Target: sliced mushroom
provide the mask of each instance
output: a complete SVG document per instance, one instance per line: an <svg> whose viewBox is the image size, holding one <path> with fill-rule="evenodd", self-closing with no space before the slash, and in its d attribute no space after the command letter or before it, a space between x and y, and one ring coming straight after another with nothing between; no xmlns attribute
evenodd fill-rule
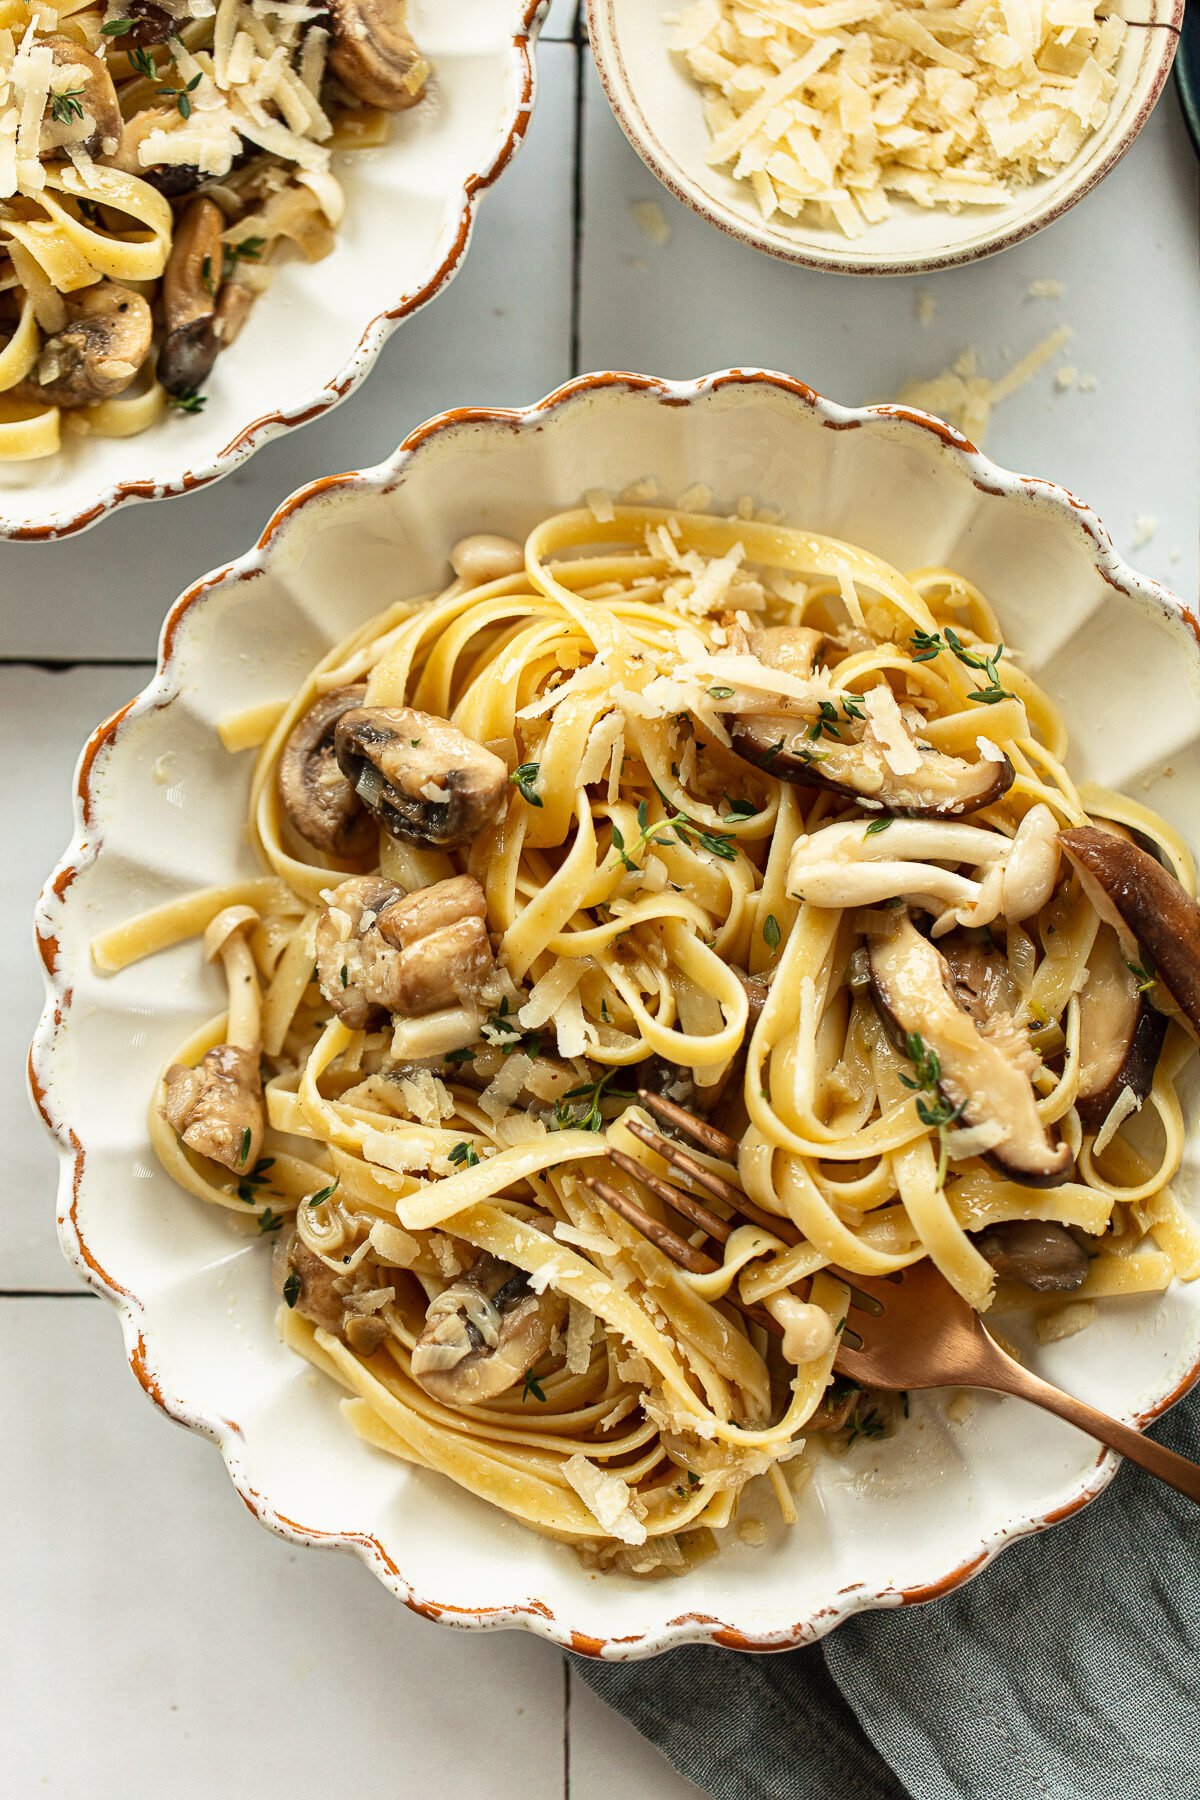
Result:
<svg viewBox="0 0 1200 1800"><path fill-rule="evenodd" d="M838 821L796 840L789 863L788 892L816 906L843 908L874 905L899 897L935 915L934 936L941 936L956 924L982 928L1001 916L1014 923L1037 913L1054 892L1059 866L1058 829L1051 810L1039 802L1024 816L1012 840L995 831L950 821ZM980 879L971 879L958 871L966 863L980 870Z"/></svg>
<svg viewBox="0 0 1200 1800"><path fill-rule="evenodd" d="M748 651L769 667L803 678L811 676L825 641L823 633L809 627L782 626L754 629L745 634Z"/></svg>
<svg viewBox="0 0 1200 1800"><path fill-rule="evenodd" d="M980 1027L990 1025L1001 1016L1015 1012L1018 996L1007 959L997 949L986 928L978 932L957 929L939 940L938 947L947 964L956 1001Z"/></svg>
<svg viewBox="0 0 1200 1800"><path fill-rule="evenodd" d="M112 152L120 142L122 119L113 79L103 61L76 40L65 35L49 34L40 39L36 47L50 50L55 67L72 70L72 80L52 91L40 138L41 155L50 155L67 147L90 156ZM58 111L53 110L57 99Z"/></svg>
<svg viewBox="0 0 1200 1800"><path fill-rule="evenodd" d="M1155 972L1177 1004L1194 1032L1200 1036L1200 907L1177 880L1153 856L1124 837L1092 827L1067 829L1060 834L1060 843L1080 877L1085 891L1102 919L1115 928L1128 945L1136 941L1150 958Z"/></svg>
<svg viewBox="0 0 1200 1800"><path fill-rule="evenodd" d="M177 395L198 389L208 376L221 346L214 327L223 267L223 215L212 200L197 197L177 215L171 250L163 277L162 296L166 333L157 362L158 379L167 392Z"/></svg>
<svg viewBox="0 0 1200 1800"><path fill-rule="evenodd" d="M179 30L180 22L167 8L155 4L155 0L129 0L125 14L133 23L132 29L120 40L122 44L128 44L150 49L164 44Z"/></svg>
<svg viewBox="0 0 1200 1800"><path fill-rule="evenodd" d="M294 727L287 740L279 764L278 779L280 798L291 824L304 840L343 859L358 859L373 853L378 843L377 827L356 794L353 786L339 768L334 748L334 730L345 713L361 705L366 686L349 686L328 691L315 702Z"/></svg>
<svg viewBox="0 0 1200 1800"><path fill-rule="evenodd" d="M351 877L331 893L314 933L320 988L339 1018L352 1029L363 1029L382 1012L407 1017L424 1015L472 998L493 963L486 925L486 900L481 885L471 876L452 877L406 897L399 887L379 877Z"/></svg>
<svg viewBox="0 0 1200 1800"><path fill-rule="evenodd" d="M466 1275L454 1282L428 1306L425 1327L412 1353L411 1374L431 1397L453 1407L491 1400L519 1382L548 1350L553 1334L566 1320L567 1300L550 1288L540 1295L532 1293L526 1273L484 1251Z"/></svg>
<svg viewBox="0 0 1200 1800"><path fill-rule="evenodd" d="M106 279L65 297L69 322L42 345L32 376L12 389L14 396L67 408L80 407L116 396L131 384L151 350L153 325L150 307L139 294Z"/></svg>
<svg viewBox="0 0 1200 1800"><path fill-rule="evenodd" d="M144 180L167 198L176 198L194 192L203 178L198 164L146 164L140 158L140 147L152 134L169 128L178 115L174 106L144 106L122 123L118 143L101 160L107 165Z"/></svg>
<svg viewBox="0 0 1200 1800"><path fill-rule="evenodd" d="M468 844L501 816L509 783L507 764L445 720L410 708L358 708L345 712L336 725L334 744L338 764L366 807L392 837L419 846L444 849Z"/></svg>
<svg viewBox="0 0 1200 1800"><path fill-rule="evenodd" d="M901 817L938 819L966 816L1000 799L1012 784L1016 772L1006 756L996 760L982 757L975 763L928 748L914 747L915 769L898 774L881 747L863 740L840 741L824 734L815 742L811 726L787 717L770 715L741 718L725 716L736 753L765 772L796 785L833 792Z"/></svg>
<svg viewBox="0 0 1200 1800"><path fill-rule="evenodd" d="M903 1048L914 1035L940 1060L940 1092L959 1113L962 1128L988 1126L992 1141L984 1155L994 1168L1011 1180L1026 1186L1054 1186L1068 1177L1073 1161L1069 1147L1049 1134L1039 1118L1029 1074L1009 1045L984 1033L955 999L951 969L934 945L919 934L905 910L872 919L867 943L872 995L883 1018Z"/></svg>
<svg viewBox="0 0 1200 1800"><path fill-rule="evenodd" d="M379 1314L354 1311L353 1278L333 1268L306 1244L295 1228L288 1235L277 1240L272 1260L273 1283L292 1308L319 1328L344 1339L358 1354L371 1355L389 1335L388 1323Z"/></svg>
<svg viewBox="0 0 1200 1800"><path fill-rule="evenodd" d="M428 69L408 29L406 0L330 0L333 36L328 58L329 69L360 102L390 111L403 110L417 103L423 97Z"/></svg>
<svg viewBox="0 0 1200 1800"><path fill-rule="evenodd" d="M241 1175L253 1167L260 1153L265 1125L261 1080L261 1002L257 973L246 937L260 919L250 907L229 907L215 917L204 935L205 958L222 960L228 989L226 1042L207 1051L198 1067L175 1064L166 1073L163 1112L183 1144Z"/></svg>
<svg viewBox="0 0 1200 1800"><path fill-rule="evenodd" d="M975 1246L1002 1279L1013 1281L1037 1291L1072 1291L1081 1285L1089 1269L1089 1257L1063 1225L1052 1221L1013 1220L990 1227L972 1237Z"/></svg>
<svg viewBox="0 0 1200 1800"><path fill-rule="evenodd" d="M1088 964L1087 983L1080 996L1080 1072L1076 1107L1085 1130L1098 1132L1125 1088L1130 1090L1139 1103L1149 1094L1166 1030L1167 1018L1151 1004L1137 976L1130 967L1115 929L1101 924Z"/></svg>

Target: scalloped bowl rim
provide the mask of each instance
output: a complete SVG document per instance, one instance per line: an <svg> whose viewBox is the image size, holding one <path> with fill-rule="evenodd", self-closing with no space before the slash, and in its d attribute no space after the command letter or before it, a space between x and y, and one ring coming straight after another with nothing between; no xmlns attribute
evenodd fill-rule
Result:
<svg viewBox="0 0 1200 1800"><path fill-rule="evenodd" d="M871 256L867 240L848 240L846 249L792 244L755 226L749 214L711 198L655 133L620 62L616 28L612 21L613 0L585 0L588 33L598 75L607 100L630 145L661 184L696 214L742 244L785 262L834 274L872 276L913 276L968 265L1021 243L1067 213L1107 177L1132 146L1158 102L1174 62L1185 12L1185 0L1163 0L1170 8L1169 19L1129 22L1131 26L1160 33L1165 40L1139 107L1096 164L1060 194L1037 201L1035 186L1025 212L963 248L918 250L906 255L879 252Z"/></svg>
<svg viewBox="0 0 1200 1800"><path fill-rule="evenodd" d="M57 510L39 515L34 512L9 524L0 515L0 542L43 542L67 538L89 529L127 505L183 497L229 475L269 443L331 411L354 393L371 373L385 344L399 325L431 303L454 278L467 255L481 197L502 175L523 141L532 119L538 84L534 52L549 0L511 0L515 15L511 51L518 75L515 106L497 128L498 147L488 163L466 176L456 225L448 222L449 245L435 269L418 286L370 319L343 365L306 396L241 425L222 448L165 486L151 471L110 483L70 517ZM135 441L153 438L153 429Z"/></svg>
<svg viewBox="0 0 1200 1800"><path fill-rule="evenodd" d="M1200 651L1200 615L1195 608L1124 561L1095 512L1064 487L1040 477L1020 475L994 463L957 430L927 413L895 404L844 408L793 377L763 369L730 369L686 382L611 370L577 377L526 408L460 408L436 415L410 433L390 456L372 468L314 480L279 505L252 549L194 582L172 606L163 624L156 673L141 692L94 731L81 754L75 782L76 829L71 845L42 890L34 926L47 998L29 1054L29 1093L59 1152L58 1225L63 1252L91 1287L113 1303L120 1317L129 1365L147 1395L168 1416L216 1443L237 1493L259 1521L294 1544L351 1549L410 1610L441 1623L465 1629L524 1628L565 1648L610 1660L638 1659L692 1642L748 1651L781 1651L814 1641L858 1611L921 1603L945 1596L986 1567L1009 1544L1069 1518L1105 1490L1121 1460L1104 1449L1061 1504L1048 1511L1030 1509L984 1533L974 1553L934 1581L915 1587L849 1585L831 1604L780 1630L748 1630L709 1614L687 1613L633 1637L603 1638L581 1632L538 1599L477 1609L451 1605L419 1591L378 1538L363 1530L312 1528L280 1512L254 1485L239 1426L162 1387L140 1300L93 1255L77 1219L77 1204L87 1151L57 1100L51 1068L53 1046L68 1025L72 996L55 929L75 877L98 858L103 840L89 832L94 764L127 722L166 705L181 694L172 666L181 628L204 599L227 583L254 575L290 538L307 510L335 493L384 494L399 486L423 448L459 426L492 426L504 430L540 430L550 416L602 389L646 393L671 406L687 405L730 385L765 385L793 398L830 430L890 428L932 434L980 492L998 498L1033 497L1085 534L1094 568L1108 586L1186 626ZM1200 1377L1200 1354L1179 1381L1132 1417L1143 1428L1179 1400Z"/></svg>

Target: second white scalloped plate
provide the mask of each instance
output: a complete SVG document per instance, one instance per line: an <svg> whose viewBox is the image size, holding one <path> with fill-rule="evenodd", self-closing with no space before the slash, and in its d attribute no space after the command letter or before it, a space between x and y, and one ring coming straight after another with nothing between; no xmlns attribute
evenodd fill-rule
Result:
<svg viewBox="0 0 1200 1800"><path fill-rule="evenodd" d="M821 1459L790 1532L771 1519L769 1495L752 1494L743 1509L770 1524L765 1548L737 1542L681 1579L652 1583L586 1574L568 1548L536 1537L446 1481L372 1451L340 1422L336 1392L277 1342L266 1244L236 1236L226 1216L179 1192L153 1161L144 1113L160 1067L179 1041L223 1004L219 981L187 943L105 980L90 967L93 934L187 889L253 872L242 831L250 758L232 759L218 745L216 722L253 702L287 696L325 648L389 602L443 582L449 546L472 529L524 534L548 512L652 475L668 498L703 480L726 510L744 493L800 524L849 538L901 566L949 562L992 597L1006 634L1066 714L1075 774L1132 787L1200 845L1200 626L1193 611L1121 562L1094 514L1062 489L999 469L943 424L899 408L841 409L786 376L737 371L685 384L617 374L587 376L523 412L461 411L430 420L379 468L312 484L280 508L254 551L190 588L168 617L155 681L90 740L79 771L76 839L44 894L37 923L49 998L30 1062L36 1098L63 1154L59 1208L63 1245L86 1279L118 1306L134 1373L163 1410L217 1442L240 1494L263 1522L299 1542L351 1546L410 1607L458 1627L523 1626L587 1654L636 1658L688 1641L770 1650L809 1641L857 1610L934 1598L967 1578L1013 1539L1070 1515L1105 1486L1117 1462L1064 1423L1015 1401L982 1396L968 1419L951 1424L940 1395L916 1396L909 1422L888 1442L860 1442L843 1460ZM1127 1420L1146 1421L1185 1390L1200 1366L1200 1285L1106 1305L1085 1335L1031 1353L1048 1378ZM1192 1070L1181 1097L1192 1126L1178 1192L1193 1203L1200 1188L1200 1083Z"/></svg>
<svg viewBox="0 0 1200 1800"><path fill-rule="evenodd" d="M467 251L479 197L504 170L528 129L535 95L533 43L549 0L408 0L411 32L435 70L425 101L397 117L387 146L335 157L335 169L346 191L346 214L330 256L317 264L281 260L268 293L259 301L235 344L218 360L205 387L206 405L198 415L171 414L139 436L122 440L65 438L57 456L19 464L0 462L0 539L43 541L84 530L123 504L182 495L228 474L274 437L314 420L344 399L367 377L391 331L436 296L455 275Z"/></svg>

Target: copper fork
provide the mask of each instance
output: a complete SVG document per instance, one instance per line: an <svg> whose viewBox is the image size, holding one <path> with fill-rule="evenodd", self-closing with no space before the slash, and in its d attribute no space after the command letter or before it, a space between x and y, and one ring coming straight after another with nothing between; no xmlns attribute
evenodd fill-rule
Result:
<svg viewBox="0 0 1200 1800"><path fill-rule="evenodd" d="M1010 1357L987 1332L980 1317L927 1259L895 1276L875 1278L829 1269L850 1287L850 1304L834 1366L838 1372L863 1385L890 1392L962 1386L1015 1395L1060 1416L1195 1501L1200 1502L1200 1466L1039 1378ZM614 1165L635 1178L687 1222L721 1246L738 1226L754 1221L790 1244L800 1240L794 1225L760 1210L734 1183L707 1168L683 1146L635 1121L626 1121L629 1131L705 1194L705 1201L658 1175L613 1146L606 1153ZM661 1221L608 1182L586 1176L586 1185L679 1265L699 1274L717 1269L721 1260ZM642 1090L638 1097L649 1112L725 1162L736 1160L737 1142L663 1097ZM732 1290L727 1300L776 1335L780 1328L767 1312L746 1305ZM725 1210L718 1212L706 1202L711 1197Z"/></svg>

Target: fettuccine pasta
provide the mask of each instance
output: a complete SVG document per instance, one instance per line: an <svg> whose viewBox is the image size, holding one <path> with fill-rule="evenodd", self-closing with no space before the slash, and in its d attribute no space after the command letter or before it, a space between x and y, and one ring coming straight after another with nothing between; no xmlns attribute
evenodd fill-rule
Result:
<svg viewBox="0 0 1200 1800"><path fill-rule="evenodd" d="M154 1150L181 1188L271 1240L284 1339L343 1389L347 1424L386 1454L433 1471L603 1567L653 1574L687 1567L735 1517L743 1487L765 1475L785 1519L795 1518L791 1476L808 1443L875 1435L893 1422L885 1403L833 1375L854 1277L899 1271L925 1257L979 1310L1025 1297L1050 1337L1086 1322L1091 1303L1197 1275L1200 1237L1172 1189L1184 1148L1176 1076L1192 1048L1196 998L1111 897L1113 860L1143 857L1178 932L1195 924L1194 865L1175 833L1135 800L1075 784L1059 713L1004 645L987 599L950 569L897 570L858 547L764 518L614 504L600 494L515 542L465 539L444 592L394 605L332 648L296 693L222 725L232 755L257 749L246 826L261 874L167 904L96 941L97 966L111 971L190 938L222 969L229 1000L173 1057L150 1109ZM598 1177L663 1223L669 1212L641 1175L670 1173L636 1133L652 1121L639 1092L662 1094L736 1139L735 1163L694 1150L780 1228L733 1217L705 1272L682 1269L589 1185Z"/></svg>

